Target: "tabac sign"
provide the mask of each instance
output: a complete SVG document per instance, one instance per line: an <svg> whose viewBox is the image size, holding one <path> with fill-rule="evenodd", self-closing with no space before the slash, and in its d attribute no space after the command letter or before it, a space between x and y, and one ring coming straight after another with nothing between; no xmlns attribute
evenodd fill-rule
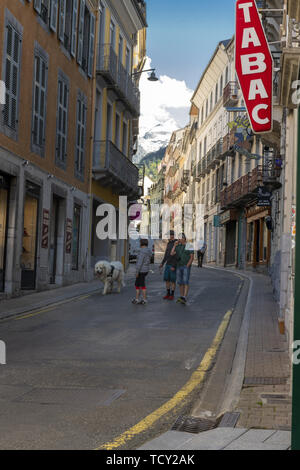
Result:
<svg viewBox="0 0 300 470"><path fill-rule="evenodd" d="M254 133L263 133L272 131L272 106L273 84L273 60L261 21L255 1L237 0L236 7L236 54L235 61L236 70L251 124Z"/></svg>

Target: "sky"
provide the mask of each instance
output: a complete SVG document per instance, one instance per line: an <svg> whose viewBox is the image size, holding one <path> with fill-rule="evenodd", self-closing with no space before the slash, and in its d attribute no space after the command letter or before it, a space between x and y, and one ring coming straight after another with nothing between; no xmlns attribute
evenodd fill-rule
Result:
<svg viewBox="0 0 300 470"><path fill-rule="evenodd" d="M140 85L141 93L140 145L149 145L149 141L143 140L143 136L147 135L153 128L158 130L159 136L153 136L153 140L159 142L162 136L188 124L190 103L191 97L218 43L222 40L231 38L234 32L235 12L235 0L147 0L147 20L148 24L147 37L147 62L145 68L154 67L160 82L151 82L147 80L147 75L143 73Z"/></svg>

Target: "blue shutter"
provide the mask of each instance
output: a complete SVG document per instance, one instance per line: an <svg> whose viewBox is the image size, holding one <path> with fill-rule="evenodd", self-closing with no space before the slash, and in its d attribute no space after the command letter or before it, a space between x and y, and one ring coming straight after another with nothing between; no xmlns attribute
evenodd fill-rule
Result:
<svg viewBox="0 0 300 470"><path fill-rule="evenodd" d="M66 9L66 0L60 0L59 13L59 29L58 36L61 42L64 42L65 25Z"/></svg>
<svg viewBox="0 0 300 470"><path fill-rule="evenodd" d="M78 5L78 0L73 0L72 22L71 44L71 54L74 58L76 55L76 49L77 29L77 25Z"/></svg>
<svg viewBox="0 0 300 470"><path fill-rule="evenodd" d="M90 30L89 47L88 66L88 76L92 78L93 70L94 58L95 38L95 16L92 14L90 14Z"/></svg>
<svg viewBox="0 0 300 470"><path fill-rule="evenodd" d="M6 45L5 68L5 72L6 102L4 106L3 114L4 124L14 130L17 130L18 118L19 92L20 70L21 49L22 41L21 35L15 30L11 24L7 24L6 31Z"/></svg>
<svg viewBox="0 0 300 470"><path fill-rule="evenodd" d="M57 18L58 4L58 0L51 0L50 19L50 29L55 32L57 31Z"/></svg>
<svg viewBox="0 0 300 470"><path fill-rule="evenodd" d="M84 20L85 4L85 0L81 0L80 5L79 25L78 36L78 40L77 57L77 61L79 65L82 65L83 48L84 28Z"/></svg>
<svg viewBox="0 0 300 470"><path fill-rule="evenodd" d="M34 8L40 15L41 11L41 0L34 0Z"/></svg>

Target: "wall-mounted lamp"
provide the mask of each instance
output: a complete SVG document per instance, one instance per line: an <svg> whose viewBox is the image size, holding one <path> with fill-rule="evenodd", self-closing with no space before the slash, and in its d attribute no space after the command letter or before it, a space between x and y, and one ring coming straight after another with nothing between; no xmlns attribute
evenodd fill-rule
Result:
<svg viewBox="0 0 300 470"><path fill-rule="evenodd" d="M136 72L132 73L132 77L134 77L143 74L141 73L151 72L150 76L148 78L149 81L155 82L159 80L156 75L155 72L156 69L146 69L148 70L139 71L141 72Z"/></svg>

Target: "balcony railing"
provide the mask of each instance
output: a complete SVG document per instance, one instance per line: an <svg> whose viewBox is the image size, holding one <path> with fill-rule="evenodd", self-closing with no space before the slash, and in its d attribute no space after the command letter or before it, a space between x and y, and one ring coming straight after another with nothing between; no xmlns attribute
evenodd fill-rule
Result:
<svg viewBox="0 0 300 470"><path fill-rule="evenodd" d="M240 178L220 193L220 197L221 207L224 209L234 207L238 207L257 198L258 188L267 185L273 185L275 181L279 178L281 170L280 168L276 167L275 163L271 164L258 166L252 171Z"/></svg>
<svg viewBox="0 0 300 470"><path fill-rule="evenodd" d="M238 101L238 85L236 81L230 81L225 87L223 93L223 105L227 107L234 106Z"/></svg>
<svg viewBox="0 0 300 470"><path fill-rule="evenodd" d="M100 182L102 186L110 186L119 194L134 196L139 194L139 189L138 185L139 179L139 170L115 145L110 141L94 141L93 170L93 175L94 179Z"/></svg>
<svg viewBox="0 0 300 470"><path fill-rule="evenodd" d="M110 84L118 94L120 98L130 109L135 116L139 116L140 112L140 93L138 88L133 81L131 77L120 61L112 45L110 44L98 44L97 59L97 64L96 68L97 74L103 76L108 84Z"/></svg>

